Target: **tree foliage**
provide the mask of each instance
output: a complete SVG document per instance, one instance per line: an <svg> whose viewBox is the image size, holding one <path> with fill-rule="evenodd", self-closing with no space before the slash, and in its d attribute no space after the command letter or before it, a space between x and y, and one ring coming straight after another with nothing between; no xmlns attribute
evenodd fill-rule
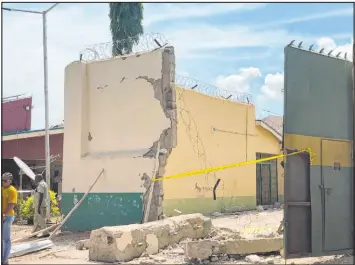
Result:
<svg viewBox="0 0 355 265"><path fill-rule="evenodd" d="M110 27L112 38L113 43L112 52L113 56L121 55L132 52L133 45L138 43L140 37L143 33L143 28L142 24L143 16L143 3L121 3L117 2L115 3L109 3L110 10L109 14L110 20Z"/></svg>

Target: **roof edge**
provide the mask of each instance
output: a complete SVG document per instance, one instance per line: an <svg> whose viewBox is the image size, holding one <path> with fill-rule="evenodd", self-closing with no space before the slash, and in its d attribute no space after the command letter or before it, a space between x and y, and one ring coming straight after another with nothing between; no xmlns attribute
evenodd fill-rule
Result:
<svg viewBox="0 0 355 265"><path fill-rule="evenodd" d="M24 139L28 138L44 136L45 134L45 129L40 129L38 130L30 130L26 131L14 132L2 133L2 141L6 141L20 139ZM59 127L55 128L50 128L49 131L50 135L64 133L64 127Z"/></svg>
<svg viewBox="0 0 355 265"><path fill-rule="evenodd" d="M266 123L264 121L260 120L256 120L256 125L259 125L260 126L271 133L272 134L280 141L282 141L282 135L281 135L274 129Z"/></svg>

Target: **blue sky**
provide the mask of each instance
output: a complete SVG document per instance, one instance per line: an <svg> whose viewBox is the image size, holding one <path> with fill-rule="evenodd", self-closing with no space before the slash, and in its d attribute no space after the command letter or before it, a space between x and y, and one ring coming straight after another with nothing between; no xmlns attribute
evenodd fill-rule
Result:
<svg viewBox="0 0 355 265"><path fill-rule="evenodd" d="M155 32L163 34L175 48L177 73L181 75L185 75L234 92L251 94L259 118L268 115L264 110L279 114L283 112L282 90L283 84L283 47L292 40L303 41L308 46L314 43L319 47L350 52L353 35L353 7L351 3L292 3L253 4L237 3L191 3L144 3L144 32ZM79 52L86 45L110 41L108 10L108 4L76 3L62 3L48 14L49 87L50 91L50 125L62 122L64 115L64 67L71 62L78 59ZM31 93L34 98L33 128L44 128L43 76L41 16L3 11L4 31L3 45L4 53L4 87L3 92L5 96L20 93ZM5 7L40 10L47 8L50 4L28 4L4 4Z"/></svg>

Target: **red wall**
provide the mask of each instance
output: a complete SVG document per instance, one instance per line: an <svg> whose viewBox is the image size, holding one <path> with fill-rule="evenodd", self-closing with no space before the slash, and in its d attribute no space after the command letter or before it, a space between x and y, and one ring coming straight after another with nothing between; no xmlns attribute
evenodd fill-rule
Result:
<svg viewBox="0 0 355 265"><path fill-rule="evenodd" d="M32 97L27 97L29 98L24 98L12 101L6 102L2 102L2 132L11 132L22 131L31 129L31 115L32 101ZM30 110L26 110L24 106L30 106Z"/></svg>
<svg viewBox="0 0 355 265"><path fill-rule="evenodd" d="M11 159L15 156L19 157L22 160L45 160L45 144L44 135L39 137L35 137L16 140L2 141L2 159ZM63 143L64 133L50 135L50 155L59 155L61 156L55 159L59 160L63 160Z"/></svg>

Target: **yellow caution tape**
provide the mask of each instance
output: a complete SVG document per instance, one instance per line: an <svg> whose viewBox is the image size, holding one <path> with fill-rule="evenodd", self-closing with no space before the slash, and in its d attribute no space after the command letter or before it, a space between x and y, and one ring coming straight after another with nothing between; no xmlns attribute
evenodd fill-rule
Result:
<svg viewBox="0 0 355 265"><path fill-rule="evenodd" d="M283 154L270 157L266 158L259 159L242 162L227 165L197 170L177 174L160 178L154 178L153 177L152 182L164 180L173 179L191 176L213 172L227 169L237 167L263 162L290 156L306 152L310 154L310 161L311 165L314 157L314 154L309 147L306 149L302 149L302 150L287 154Z"/></svg>

